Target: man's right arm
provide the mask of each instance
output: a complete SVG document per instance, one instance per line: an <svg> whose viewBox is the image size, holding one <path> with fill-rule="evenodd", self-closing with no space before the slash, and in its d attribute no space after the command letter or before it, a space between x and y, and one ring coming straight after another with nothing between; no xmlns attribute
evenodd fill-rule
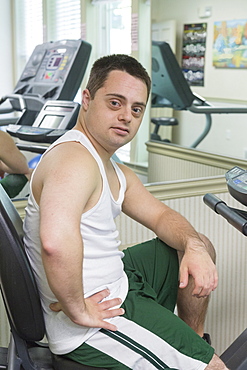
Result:
<svg viewBox="0 0 247 370"><path fill-rule="evenodd" d="M109 293L104 291L84 300L82 280L83 248L83 243L80 231L80 220L83 212L91 202L99 196L101 191L101 179L96 162L81 145L75 143L71 144L63 144L56 147L44 156L33 178L33 187L34 195L40 207L40 235L42 246L42 258L49 285L57 299L58 303L50 307L55 311L62 309L67 316L74 322L80 325L92 327L102 327L112 330L116 330L115 326L105 321L103 319L123 314L121 309L109 310L120 303L119 299L101 302Z"/></svg>

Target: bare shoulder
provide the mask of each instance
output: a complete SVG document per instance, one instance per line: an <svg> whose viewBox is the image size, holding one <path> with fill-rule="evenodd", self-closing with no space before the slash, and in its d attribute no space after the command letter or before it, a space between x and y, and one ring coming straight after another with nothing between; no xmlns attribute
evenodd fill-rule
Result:
<svg viewBox="0 0 247 370"><path fill-rule="evenodd" d="M98 170L98 166L95 160L88 150L84 146L77 142L66 142L59 144L49 151L44 155L38 169L40 168L40 171L45 172L51 173L51 171L55 171L58 176L61 171L66 175L77 176L81 174L81 169L85 169L90 168L90 172Z"/></svg>
<svg viewBox="0 0 247 370"><path fill-rule="evenodd" d="M131 169L127 166L123 164L119 163L117 163L117 164L124 174L126 179L127 185L127 187L131 186L134 183L140 183L141 186L142 184L138 177L132 169Z"/></svg>
<svg viewBox="0 0 247 370"><path fill-rule="evenodd" d="M141 181L132 169L131 169L125 165L121 164L118 164L125 176L127 185L126 184L126 188L125 203L127 203L128 199L131 199L131 203L134 199L140 199L140 197L153 199L153 198Z"/></svg>
<svg viewBox="0 0 247 370"><path fill-rule="evenodd" d="M56 146L44 155L33 176L32 188L35 198L38 204L42 191L43 195L46 188L45 194L49 193L54 194L54 189L56 189L56 194L63 194L64 197L70 197L76 194L78 198L78 200L83 191L86 197L89 197L90 195L100 183L101 179L99 169L96 161L87 149L79 143L75 142L66 142Z"/></svg>

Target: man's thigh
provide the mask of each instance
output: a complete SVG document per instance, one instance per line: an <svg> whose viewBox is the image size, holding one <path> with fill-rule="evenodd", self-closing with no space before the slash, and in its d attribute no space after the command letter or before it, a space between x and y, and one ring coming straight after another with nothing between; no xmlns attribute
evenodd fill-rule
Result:
<svg viewBox="0 0 247 370"><path fill-rule="evenodd" d="M160 239L156 238L129 248L123 251L125 255L123 260L125 271L129 279L129 285L132 290L132 280L138 279L131 274L140 275L146 286L146 289L153 290L153 294L159 303L165 307L173 311L175 307L177 299L178 283L179 265L178 260L177 251L165 244Z"/></svg>
<svg viewBox="0 0 247 370"><path fill-rule="evenodd" d="M118 370L135 369L179 369L183 370L204 369L212 358L214 350L189 327L172 312L176 303L178 284L178 260L176 251L172 249L158 239L154 240L132 247L124 251L125 255L123 259L125 269L129 282L129 292L122 306L125 310L124 316L116 317L110 320L119 328L117 332L101 330L95 334L84 344L67 356L79 362L94 366L100 366L110 369Z"/></svg>
<svg viewBox="0 0 247 370"><path fill-rule="evenodd" d="M140 370L163 369L195 370L204 369L210 361L215 351L181 320L169 310L168 310L156 302L152 299L132 292L123 305L126 311L124 317L115 317L112 321L119 329L115 332L102 329L86 341L87 342L68 356L77 361L93 366L100 366L110 369L118 370L133 369Z"/></svg>

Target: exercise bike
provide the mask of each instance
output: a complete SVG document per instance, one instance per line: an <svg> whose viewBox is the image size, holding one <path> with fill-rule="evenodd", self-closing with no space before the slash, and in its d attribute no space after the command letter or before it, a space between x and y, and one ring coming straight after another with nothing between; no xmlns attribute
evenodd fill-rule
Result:
<svg viewBox="0 0 247 370"><path fill-rule="evenodd" d="M213 194L208 193L203 197L204 203L218 214L225 218L229 223L244 235L247 236L247 211L230 207L222 200ZM234 370L247 370L247 327L240 335L224 352L220 357L229 369ZM225 174L228 189L230 194L243 205L247 206L247 171L237 166L235 166Z"/></svg>

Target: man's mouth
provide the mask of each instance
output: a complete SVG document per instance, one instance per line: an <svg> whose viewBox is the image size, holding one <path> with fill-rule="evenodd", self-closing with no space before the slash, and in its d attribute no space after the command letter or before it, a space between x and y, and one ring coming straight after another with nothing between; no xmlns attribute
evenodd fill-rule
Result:
<svg viewBox="0 0 247 370"><path fill-rule="evenodd" d="M118 134L124 136L128 134L129 134L129 130L127 128L123 127L116 126L118 127L112 127L113 130Z"/></svg>

